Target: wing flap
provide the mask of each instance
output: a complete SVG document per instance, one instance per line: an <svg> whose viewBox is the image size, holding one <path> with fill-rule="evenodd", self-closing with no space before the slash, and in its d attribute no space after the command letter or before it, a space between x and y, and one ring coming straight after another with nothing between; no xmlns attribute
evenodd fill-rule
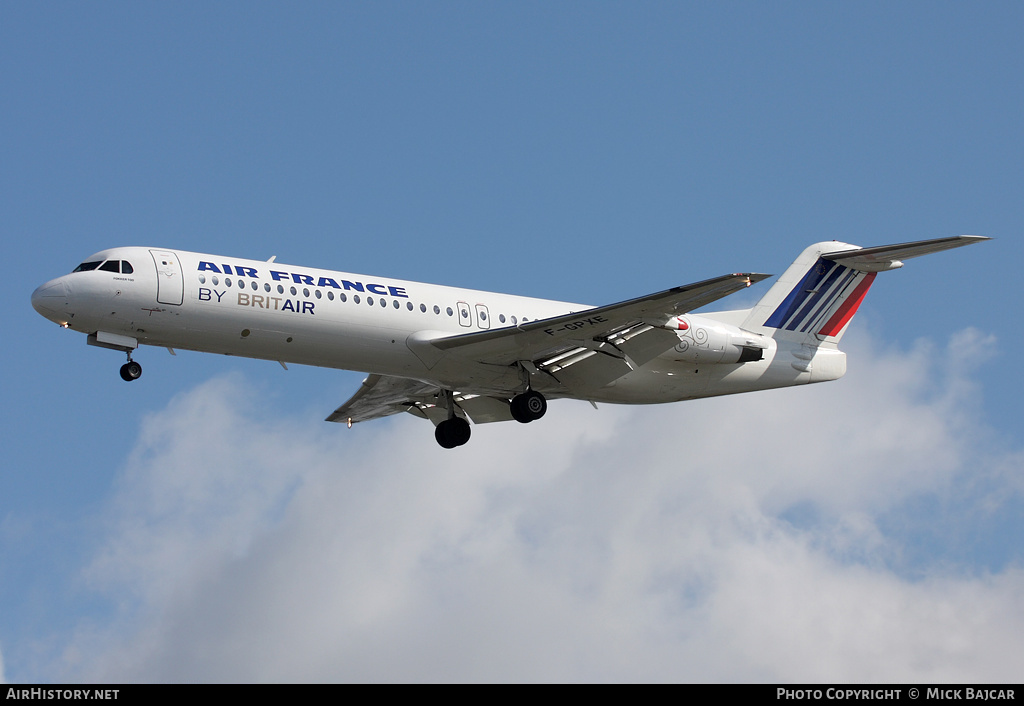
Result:
<svg viewBox="0 0 1024 706"><path fill-rule="evenodd" d="M541 362L538 367L551 375L568 389L577 392L598 389L652 360L677 344L679 340L674 332L644 324L639 324L609 337L607 341L591 342L589 348L577 348L553 359Z"/></svg>
<svg viewBox="0 0 1024 706"><path fill-rule="evenodd" d="M580 349L583 351L577 356L571 356L566 363L556 363L549 367L541 366L541 368L550 374L569 390L578 391L598 389L630 372L632 367L626 360L597 352Z"/></svg>
<svg viewBox="0 0 1024 706"><path fill-rule="evenodd" d="M328 416L325 421L342 423L367 421L399 413L405 411L418 410L417 403L433 400L438 390L436 386L413 379L383 376L374 374L366 378L353 396Z"/></svg>
<svg viewBox="0 0 1024 706"><path fill-rule="evenodd" d="M476 424L513 420L508 401L487 396L456 397L457 404L472 420Z"/></svg>
<svg viewBox="0 0 1024 706"><path fill-rule="evenodd" d="M378 375L374 374L367 377L353 396L328 416L325 421L341 423L356 423L407 412L436 423L448 417L448 410L443 406L438 406L438 389L435 385L412 379ZM476 424L492 422L513 420L507 400L487 396L456 393L454 399L457 406L456 414L466 413Z"/></svg>

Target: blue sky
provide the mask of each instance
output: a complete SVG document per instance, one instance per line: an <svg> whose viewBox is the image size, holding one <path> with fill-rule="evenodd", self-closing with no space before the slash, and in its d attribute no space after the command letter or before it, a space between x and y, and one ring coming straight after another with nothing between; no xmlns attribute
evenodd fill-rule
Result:
<svg viewBox="0 0 1024 706"><path fill-rule="evenodd" d="M110 680L1018 680L1023 635L1021 377L1016 351L1024 147L1019 118L1024 108L1024 10L1019 3L226 3L6 3L0 11L0 214L10 266L1 286L7 307L0 491L0 677L11 681ZM170 247L599 304L737 270L780 273L808 243L831 238L866 246L964 233L992 236L992 242L919 260L879 278L846 337L850 375L829 385L648 409L554 405L542 424L482 426L468 447L446 456L416 419L391 419L347 431L320 421L358 386L360 374L160 350L139 353L147 374L129 387L116 376L121 358L43 320L29 306L30 291L96 251L121 244Z"/></svg>

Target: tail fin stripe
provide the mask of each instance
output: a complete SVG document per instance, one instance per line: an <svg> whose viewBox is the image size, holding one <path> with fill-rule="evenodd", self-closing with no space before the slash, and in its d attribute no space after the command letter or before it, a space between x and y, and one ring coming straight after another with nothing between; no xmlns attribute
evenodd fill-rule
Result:
<svg viewBox="0 0 1024 706"><path fill-rule="evenodd" d="M778 307L766 321L764 325L775 328L782 328L802 302L808 290L814 290L832 267L819 258L817 263L812 267L808 271L795 287L788 294Z"/></svg>
<svg viewBox="0 0 1024 706"><path fill-rule="evenodd" d="M819 258L768 319L765 325L785 330L806 333L814 331L825 319L835 312L837 304L842 302L843 298L858 286L865 274L837 263L828 262Z"/></svg>
<svg viewBox="0 0 1024 706"><path fill-rule="evenodd" d="M790 329L805 332L831 308L838 297L848 286L857 273L843 266L839 266L833 276L826 282L827 288L823 286L821 295L815 298L811 303L815 305L812 311L794 321Z"/></svg>
<svg viewBox="0 0 1024 706"><path fill-rule="evenodd" d="M793 329L799 324L818 301L827 295L835 279L844 268L833 263L825 263L819 259L814 268L819 271L824 267L828 268L823 277L811 288L806 289L803 293L805 297L795 309L792 314L783 324L780 328Z"/></svg>
<svg viewBox="0 0 1024 706"><path fill-rule="evenodd" d="M835 336L842 330L854 315L862 302L877 273L872 272L867 274L848 298L843 303L822 329L818 331L818 335Z"/></svg>
<svg viewBox="0 0 1024 706"><path fill-rule="evenodd" d="M836 306L836 302L841 300L845 294L849 294L858 283L863 275L853 269L849 269L834 291L829 293L828 298L815 311L813 316L806 319L800 330L802 334L812 331L828 318L829 313L834 312Z"/></svg>

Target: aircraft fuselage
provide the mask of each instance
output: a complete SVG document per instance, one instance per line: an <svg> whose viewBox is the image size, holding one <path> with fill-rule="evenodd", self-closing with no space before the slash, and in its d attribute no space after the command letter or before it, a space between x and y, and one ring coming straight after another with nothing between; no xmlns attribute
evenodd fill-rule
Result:
<svg viewBox="0 0 1024 706"><path fill-rule="evenodd" d="M146 345L214 353L417 379L448 389L469 388L503 395L521 385L521 371L509 366L478 365L451 355L435 361L417 341L501 328L513 329L526 323L578 311L584 326L588 305L547 300L327 270L166 249L127 247L101 251L86 262L104 263L106 268L77 271L43 284L32 297L38 312L66 327L101 339L90 342L118 349L116 335ZM846 361L838 354L815 375L788 365L773 365L780 345L769 337L760 361L729 365L716 364L713 349L694 357L700 333L728 324L729 312L715 315L686 314L687 331L678 331L680 345L611 382L585 391L585 399L617 403L660 403L831 379L842 375ZM536 375L530 384L550 397L569 396L558 381ZM111 262L129 263L132 272L112 271Z"/></svg>

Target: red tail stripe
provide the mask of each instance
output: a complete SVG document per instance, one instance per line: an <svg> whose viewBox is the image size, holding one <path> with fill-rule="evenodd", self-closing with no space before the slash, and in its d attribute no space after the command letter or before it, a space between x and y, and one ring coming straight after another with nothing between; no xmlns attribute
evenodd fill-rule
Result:
<svg viewBox="0 0 1024 706"><path fill-rule="evenodd" d="M858 309L871 285L877 273L871 272L866 276L818 333L819 335L834 336L842 330L854 315Z"/></svg>

